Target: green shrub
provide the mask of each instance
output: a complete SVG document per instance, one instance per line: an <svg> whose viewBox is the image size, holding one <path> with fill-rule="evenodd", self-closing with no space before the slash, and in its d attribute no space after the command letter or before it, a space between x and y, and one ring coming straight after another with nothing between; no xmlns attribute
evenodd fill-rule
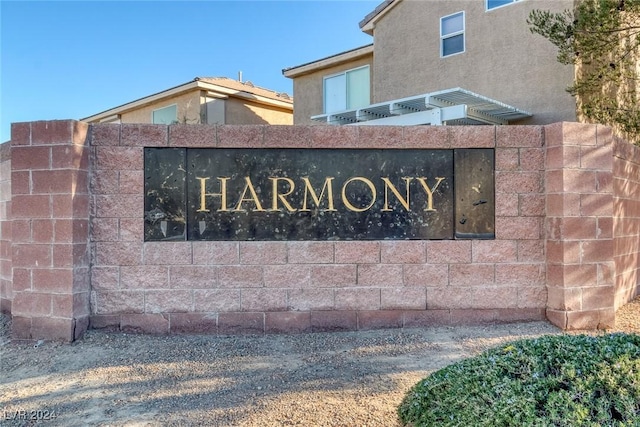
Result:
<svg viewBox="0 0 640 427"><path fill-rule="evenodd" d="M555 335L532 339L521 340L489 350L476 357L464 360L435 372L415 385L406 395L398 410L400 421L405 425L416 426L640 426L640 334L609 334L596 336L582 335Z"/></svg>

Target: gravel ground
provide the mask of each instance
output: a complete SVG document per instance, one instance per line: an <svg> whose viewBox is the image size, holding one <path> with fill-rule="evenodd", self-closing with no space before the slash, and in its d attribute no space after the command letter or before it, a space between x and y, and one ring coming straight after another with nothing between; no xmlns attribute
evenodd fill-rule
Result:
<svg viewBox="0 0 640 427"><path fill-rule="evenodd" d="M398 426L395 410L407 390L418 381L435 370L509 340L562 332L546 322L538 322L476 327L455 327L312 334L222 337L188 335L176 336L155 336L89 331L83 340L70 344L51 342L11 342L8 337L9 319L5 315L0 320L0 425L15 426L41 425L54 426L328 426ZM616 331L640 333L640 298L618 311Z"/></svg>

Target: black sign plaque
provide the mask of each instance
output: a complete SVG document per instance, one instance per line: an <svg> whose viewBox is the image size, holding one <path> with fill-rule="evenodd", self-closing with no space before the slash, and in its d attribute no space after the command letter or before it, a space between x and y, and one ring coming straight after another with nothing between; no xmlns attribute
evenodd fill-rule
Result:
<svg viewBox="0 0 640 427"><path fill-rule="evenodd" d="M455 210L457 188L454 178L455 163L457 158L467 161L476 157L463 154L463 150L289 149L145 148L145 240L370 240L393 239L448 239L470 237L469 224L458 236L456 226L462 215ZM484 183L490 194L483 195L493 210L493 186ZM493 150L478 150L486 153L480 156L489 159L493 165ZM493 169L489 167L487 180L493 183ZM484 228L480 237L491 237Z"/></svg>

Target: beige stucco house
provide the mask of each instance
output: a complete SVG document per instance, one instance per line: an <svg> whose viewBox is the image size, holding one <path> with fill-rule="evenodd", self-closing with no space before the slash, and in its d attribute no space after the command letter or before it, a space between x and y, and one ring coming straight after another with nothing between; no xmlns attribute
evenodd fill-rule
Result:
<svg viewBox="0 0 640 427"><path fill-rule="evenodd" d="M460 123L483 123L482 115L494 109L501 111L497 123L539 124L576 120L576 102L565 90L573 82L574 68L557 63L555 47L542 37L531 33L525 20L533 8L560 11L573 8L573 0L458 0L452 1L386 0L359 23L360 29L374 38L372 44L301 65L284 69L282 74L292 79L296 106L294 113L294 124L310 124L316 122L344 124L425 124L426 113L415 114L412 121L405 113L440 112L436 107L464 104L470 115L477 113L478 121L461 119ZM443 109L442 122L447 122Z"/></svg>
<svg viewBox="0 0 640 427"><path fill-rule="evenodd" d="M241 81L223 77L201 77L180 85L130 102L82 119L89 123L145 123L168 124L175 123L198 124L260 124L289 125L293 124L293 99L289 95L258 87L247 81Z"/></svg>

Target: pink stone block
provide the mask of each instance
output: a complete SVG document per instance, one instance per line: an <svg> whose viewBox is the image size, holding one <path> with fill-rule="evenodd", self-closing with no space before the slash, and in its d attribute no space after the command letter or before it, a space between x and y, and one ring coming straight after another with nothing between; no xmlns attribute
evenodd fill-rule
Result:
<svg viewBox="0 0 640 427"><path fill-rule="evenodd" d="M36 317L41 316L50 316L52 308L51 297L51 293L31 292L15 292L12 304L12 316Z"/></svg>
<svg viewBox="0 0 640 427"><path fill-rule="evenodd" d="M323 289L310 289L290 289L287 291L288 295L288 310L293 311L305 311L332 310L334 307L334 290L325 288Z"/></svg>
<svg viewBox="0 0 640 427"><path fill-rule="evenodd" d="M264 127L264 146L270 148L307 148L311 147L311 134L309 126L272 125Z"/></svg>
<svg viewBox="0 0 640 427"><path fill-rule="evenodd" d="M264 286L263 273L262 267L256 266L244 266L240 267L236 266L221 266L218 270L219 286L225 288L255 288Z"/></svg>
<svg viewBox="0 0 640 427"><path fill-rule="evenodd" d="M45 269L34 268L32 271L32 286L33 290L38 292L59 293L72 293L74 281L73 273L73 269L69 268Z"/></svg>
<svg viewBox="0 0 640 427"><path fill-rule="evenodd" d="M474 240L472 243L472 259L474 263L506 263L515 262L517 259L517 245L515 240ZM512 235L511 238L516 238L519 236Z"/></svg>
<svg viewBox="0 0 640 427"><path fill-rule="evenodd" d="M518 262L541 262L545 261L545 252L544 240L517 240L518 256Z"/></svg>
<svg viewBox="0 0 640 427"><path fill-rule="evenodd" d="M144 198L142 193L139 194L99 195L95 197L95 216L99 218L102 217L114 217L118 218L125 217L141 217L144 210Z"/></svg>
<svg viewBox="0 0 640 427"><path fill-rule="evenodd" d="M518 286L544 286L546 277L546 270L544 264L526 264L518 263L516 264L497 264L495 267L495 281L497 285Z"/></svg>
<svg viewBox="0 0 640 427"><path fill-rule="evenodd" d="M109 195L118 194L119 188L119 172L115 170L104 170L91 175L90 183L91 193L94 195Z"/></svg>
<svg viewBox="0 0 640 427"><path fill-rule="evenodd" d="M266 265L263 269L264 286L274 288L290 288L309 287L311 284L311 268L303 265L297 265L293 266L289 265Z"/></svg>
<svg viewBox="0 0 640 427"><path fill-rule="evenodd" d="M165 314L154 314L146 313L144 314L123 314L121 317L121 330L124 332L152 334L168 334L169 330L169 316Z"/></svg>
<svg viewBox="0 0 640 427"><path fill-rule="evenodd" d="M91 288L97 291L120 289L120 267L114 266L108 267L95 266L91 268Z"/></svg>
<svg viewBox="0 0 640 427"><path fill-rule="evenodd" d="M7 197L10 195L27 195L31 193L31 171L14 171L11 175L11 179L8 183L10 187L6 188L7 181L5 181L1 184L3 185L1 194Z"/></svg>
<svg viewBox="0 0 640 427"><path fill-rule="evenodd" d="M341 241L339 242L335 242L335 262L342 264L352 264L375 263L380 263L380 242L374 241Z"/></svg>
<svg viewBox="0 0 640 427"><path fill-rule="evenodd" d="M524 194L519 196L519 215L526 216L526 217L537 216L541 217L545 215L546 199L545 195L537 194Z"/></svg>
<svg viewBox="0 0 640 427"><path fill-rule="evenodd" d="M519 170L520 166L519 159L519 148L496 148L495 153L495 165L496 171L514 171Z"/></svg>
<svg viewBox="0 0 640 427"><path fill-rule="evenodd" d="M426 288L412 287L400 287L398 288L385 288L381 289L381 310L426 310Z"/></svg>
<svg viewBox="0 0 640 427"><path fill-rule="evenodd" d="M178 147L208 147L213 148L217 146L217 126L213 125L199 124L174 124L169 126L169 146Z"/></svg>
<svg viewBox="0 0 640 427"><path fill-rule="evenodd" d="M144 172L141 170L131 171L127 170L119 172L119 183L118 192L120 195L125 194L144 194Z"/></svg>
<svg viewBox="0 0 640 427"><path fill-rule="evenodd" d="M193 297L191 291L187 290L173 290L153 290L145 291L145 313L171 313L192 311L193 305Z"/></svg>
<svg viewBox="0 0 640 427"><path fill-rule="evenodd" d="M404 128L404 139L403 148L427 148L432 149L451 148L451 140L449 128L444 126L408 126Z"/></svg>
<svg viewBox="0 0 640 427"><path fill-rule="evenodd" d="M240 264L247 264L266 265L275 264L285 264L287 261L287 242L239 242L240 260Z"/></svg>
<svg viewBox="0 0 640 427"><path fill-rule="evenodd" d="M263 312L272 311L282 311L287 310L287 293L285 289L267 289L262 288L258 289L242 289L241 294L241 306L243 311Z"/></svg>
<svg viewBox="0 0 640 427"><path fill-rule="evenodd" d="M541 286L533 287L522 287L518 289L518 297L517 308L544 308L547 306L548 296L548 291L545 285Z"/></svg>
<svg viewBox="0 0 640 427"><path fill-rule="evenodd" d="M137 265L133 266L120 266L120 287L124 289L165 289L169 287L169 275L167 266L140 266Z"/></svg>
<svg viewBox="0 0 640 427"><path fill-rule="evenodd" d="M173 289L208 289L221 287L218 272L218 268L213 266L186 265L188 266L169 266L169 287Z"/></svg>
<svg viewBox="0 0 640 427"><path fill-rule="evenodd" d="M218 330L217 324L218 320L217 314L185 313L169 313L170 327L170 333L174 333L178 334L182 333L199 334L217 334Z"/></svg>
<svg viewBox="0 0 640 427"><path fill-rule="evenodd" d="M241 291L236 289L199 289L193 291L194 307L194 311L199 312L213 313L222 312L236 312L241 310Z"/></svg>
<svg viewBox="0 0 640 427"><path fill-rule="evenodd" d="M45 244L14 244L12 247L12 258L13 266L18 267L45 268L52 266L53 255L51 245Z"/></svg>
<svg viewBox="0 0 640 427"><path fill-rule="evenodd" d="M390 287L403 285L403 266L395 264L363 264L358 266L357 272L358 276L357 280L358 286Z"/></svg>
<svg viewBox="0 0 640 427"><path fill-rule="evenodd" d="M496 144L497 147L542 147L544 144L546 134L545 127L541 126L525 125L527 126L517 125L512 125L508 126L495 126Z"/></svg>
<svg viewBox="0 0 640 427"><path fill-rule="evenodd" d="M377 310L373 311L360 311L357 313L358 321L358 329L361 330L386 329L391 328L402 328L404 320L403 312L394 310Z"/></svg>
<svg viewBox="0 0 640 427"><path fill-rule="evenodd" d="M130 242L97 242L95 245L95 264L100 266L135 265L141 264L142 258L142 243Z"/></svg>
<svg viewBox="0 0 640 427"><path fill-rule="evenodd" d="M359 126L359 134L358 147L361 148L378 149L401 148L404 146L403 126Z"/></svg>
<svg viewBox="0 0 640 427"><path fill-rule="evenodd" d="M496 131L497 127L493 126L456 126L449 129L452 148L494 148L496 145Z"/></svg>
<svg viewBox="0 0 640 427"><path fill-rule="evenodd" d="M341 287L356 286L357 282L357 265L328 265L317 265L311 266L311 272L310 285L315 288L336 287Z"/></svg>
<svg viewBox="0 0 640 427"><path fill-rule="evenodd" d="M55 341L71 342L75 339L74 332L79 321L77 319L67 318L34 317L32 320L31 334L31 338L36 339L54 340Z"/></svg>
<svg viewBox="0 0 640 427"><path fill-rule="evenodd" d="M121 125L120 142L122 146L149 147L159 147L168 145L168 126L164 125L148 124L142 124L126 123Z"/></svg>
<svg viewBox="0 0 640 427"><path fill-rule="evenodd" d="M450 266L449 277L449 286L454 287L472 287L492 285L495 283L495 266L492 264L456 264Z"/></svg>
<svg viewBox="0 0 640 427"><path fill-rule="evenodd" d="M442 264L465 263L470 263L472 260L472 245L471 241L464 241L445 240L441 241L428 241L426 244L427 262L431 264Z"/></svg>
<svg viewBox="0 0 640 427"><path fill-rule="evenodd" d="M107 145L119 145L120 141L120 131L121 127L120 124L91 124L90 143L92 146Z"/></svg>
<svg viewBox="0 0 640 427"><path fill-rule="evenodd" d="M107 314L142 313L144 310L144 291L138 290L99 291L92 291L92 309L95 314Z"/></svg>
<svg viewBox="0 0 640 427"><path fill-rule="evenodd" d="M386 241L381 243L381 262L384 264L418 264L426 262L426 243L423 241Z"/></svg>
<svg viewBox="0 0 640 427"><path fill-rule="evenodd" d="M265 329L265 324L264 313L249 313L239 312L237 313L220 313L218 316L218 333L222 335L227 334L231 335L242 334L263 334Z"/></svg>
<svg viewBox="0 0 640 427"><path fill-rule="evenodd" d="M595 287L582 287L582 310L588 310L605 309L614 307L615 287L613 286L599 286Z"/></svg>
<svg viewBox="0 0 640 427"><path fill-rule="evenodd" d="M22 145L31 145L31 122L21 122L19 123L11 123L10 129L11 131L11 147Z"/></svg>
<svg viewBox="0 0 640 427"><path fill-rule="evenodd" d="M143 264L176 265L192 264L192 246L187 242L146 242L143 246Z"/></svg>
<svg viewBox="0 0 640 427"><path fill-rule="evenodd" d="M348 331L352 331L357 330L357 315L355 311L311 311L310 317L312 332L325 332Z"/></svg>
<svg viewBox="0 0 640 427"><path fill-rule="evenodd" d="M233 265L239 263L239 246L238 242L192 242L193 254L193 263L197 265Z"/></svg>
<svg viewBox="0 0 640 427"><path fill-rule="evenodd" d="M520 169L524 171L540 171L544 169L545 165L545 150L542 148L521 148L519 151Z"/></svg>
<svg viewBox="0 0 640 427"><path fill-rule="evenodd" d="M358 146L358 127L352 126L310 126L311 144L311 148L336 148L340 149L349 148L353 148Z"/></svg>
<svg viewBox="0 0 640 427"><path fill-rule="evenodd" d="M323 242L305 241L303 242L288 242L288 259L290 264L313 264L334 263L334 242Z"/></svg>
<svg viewBox="0 0 640 427"><path fill-rule="evenodd" d="M406 265L403 269L404 276L403 281L405 286L420 287L440 287L447 286L449 282L449 266L445 264L426 264L422 265Z"/></svg>
<svg viewBox="0 0 640 427"><path fill-rule="evenodd" d="M450 310L446 309L442 310L429 310L421 311L417 310L407 311L404 312L404 328L413 328L432 327L443 326L451 324L451 317Z"/></svg>
<svg viewBox="0 0 640 427"><path fill-rule="evenodd" d="M311 331L311 318L309 312L275 312L273 313L265 313L265 333L303 333Z"/></svg>
<svg viewBox="0 0 640 427"><path fill-rule="evenodd" d="M45 146L33 147L35 146L13 146L11 152L11 164L12 172L18 171L37 170L49 170L51 166L51 147Z"/></svg>
<svg viewBox="0 0 640 427"><path fill-rule="evenodd" d="M216 125L218 141L218 147L223 148L256 148L264 146L264 134L266 126L258 125Z"/></svg>
<svg viewBox="0 0 640 427"><path fill-rule="evenodd" d="M596 146L582 146L580 151L581 157L581 168L586 169L610 171L613 167L613 159L612 146L608 145L605 146L600 145Z"/></svg>
<svg viewBox="0 0 640 427"><path fill-rule="evenodd" d="M50 147L51 153L51 169L69 169L81 171L87 171L89 168L89 154L90 148L82 145L71 145L67 146L54 146Z"/></svg>
<svg viewBox="0 0 640 427"><path fill-rule="evenodd" d="M14 219L29 218L50 218L52 212L50 196L45 194L40 195L14 195L11 204L12 215Z"/></svg>
<svg viewBox="0 0 640 427"><path fill-rule="evenodd" d="M543 235L543 219L540 217L497 217L495 223L496 239L503 240L513 239L520 240L530 239L535 240L540 239Z"/></svg>
<svg viewBox="0 0 640 427"><path fill-rule="evenodd" d="M70 120L53 120L49 121L39 121L31 123L31 145L68 144L72 143L73 139L74 122Z"/></svg>
<svg viewBox="0 0 640 427"><path fill-rule="evenodd" d="M122 170L144 170L144 164L143 147L122 147L100 146L95 148L95 155L96 159L93 165L96 171L101 170L121 171Z"/></svg>
<svg viewBox="0 0 640 427"><path fill-rule="evenodd" d="M376 288L344 288L335 290L335 306L336 310L378 310L380 307L380 289Z"/></svg>
<svg viewBox="0 0 640 427"><path fill-rule="evenodd" d="M543 181L543 174L540 172L513 172L507 171L503 172L497 171L495 175L495 181L496 193L535 193L539 194L543 192L544 188Z"/></svg>
<svg viewBox="0 0 640 427"><path fill-rule="evenodd" d="M143 241L144 237L144 223L140 219L136 217L137 218L119 218L119 235L120 241L125 242L125 241L138 242Z"/></svg>

